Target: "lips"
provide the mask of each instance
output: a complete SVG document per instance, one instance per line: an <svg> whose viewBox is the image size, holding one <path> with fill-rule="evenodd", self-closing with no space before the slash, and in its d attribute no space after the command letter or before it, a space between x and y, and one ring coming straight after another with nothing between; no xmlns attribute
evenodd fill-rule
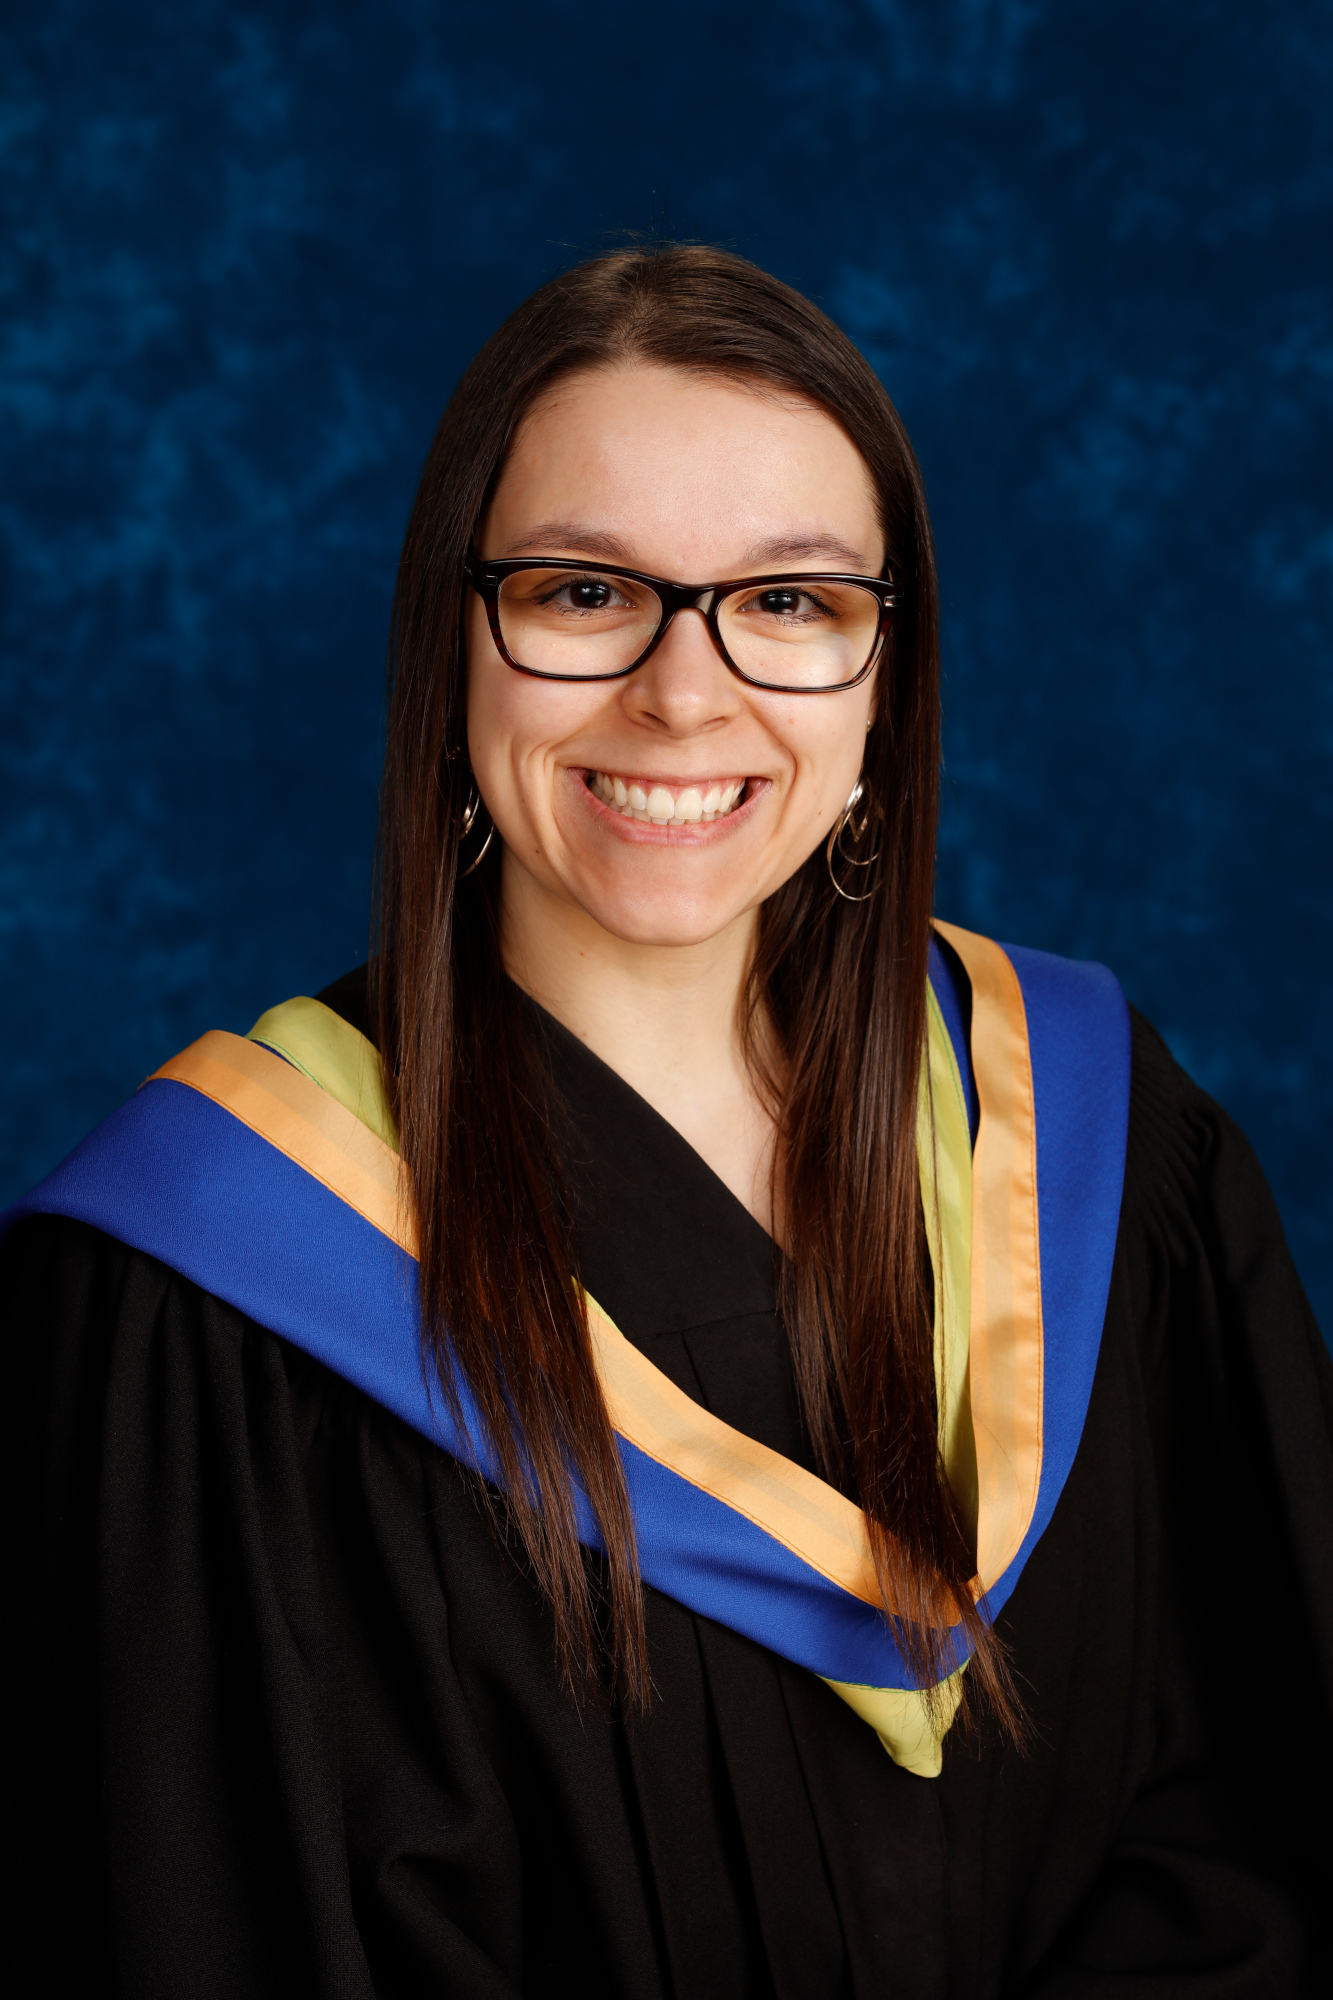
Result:
<svg viewBox="0 0 1333 2000"><path fill-rule="evenodd" d="M744 799L747 787L746 778L722 778L677 785L650 778L589 770L585 775L589 790L608 808L636 821L659 826L707 823L727 817Z"/></svg>

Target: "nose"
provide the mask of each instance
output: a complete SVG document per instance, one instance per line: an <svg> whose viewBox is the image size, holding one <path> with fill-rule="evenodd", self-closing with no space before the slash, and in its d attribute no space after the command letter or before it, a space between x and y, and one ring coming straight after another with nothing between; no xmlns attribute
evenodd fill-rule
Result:
<svg viewBox="0 0 1333 2000"><path fill-rule="evenodd" d="M691 735L722 724L740 712L741 689L714 644L703 612L693 609L679 609L655 651L625 683L625 710L636 720L675 736Z"/></svg>

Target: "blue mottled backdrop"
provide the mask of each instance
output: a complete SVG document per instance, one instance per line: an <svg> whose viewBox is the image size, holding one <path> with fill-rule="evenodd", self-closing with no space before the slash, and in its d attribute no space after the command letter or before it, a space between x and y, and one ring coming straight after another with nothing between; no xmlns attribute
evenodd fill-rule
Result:
<svg viewBox="0 0 1333 2000"><path fill-rule="evenodd" d="M1330 637L1333 469L1333 12L1325 0L831 0L741 5L272 4L54 1L8 12L0 54L3 227L0 790L1 1199L37 1177L162 1058L210 1024L242 1029L273 999L316 988L365 954L385 632L396 549L432 424L472 350L531 287L621 229L725 241L818 298L872 357L917 441L937 519L946 616L947 794L941 837L941 910L983 931L1110 963L1186 1064L1252 1133L1326 1327L1333 1321L1333 1037L1333 680Z"/></svg>

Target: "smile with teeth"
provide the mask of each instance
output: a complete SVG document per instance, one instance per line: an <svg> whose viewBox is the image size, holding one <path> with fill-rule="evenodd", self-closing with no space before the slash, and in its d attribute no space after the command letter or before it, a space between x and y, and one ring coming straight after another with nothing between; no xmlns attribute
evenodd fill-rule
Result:
<svg viewBox="0 0 1333 2000"><path fill-rule="evenodd" d="M670 787L658 781L645 781L589 770L586 781L595 796L613 810L638 821L663 826L710 822L727 816L740 803L746 791L747 780L712 781L705 785Z"/></svg>

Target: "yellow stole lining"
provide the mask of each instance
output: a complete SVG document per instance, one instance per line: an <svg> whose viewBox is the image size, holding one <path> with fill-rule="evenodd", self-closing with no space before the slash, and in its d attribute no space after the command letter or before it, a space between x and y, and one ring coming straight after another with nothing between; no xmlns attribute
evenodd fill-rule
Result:
<svg viewBox="0 0 1333 2000"><path fill-rule="evenodd" d="M970 1389L978 1484L978 1568L981 1590L990 1588L1017 1555L1036 1508L1043 1456L1043 1334L1037 1194L1035 1112L1025 1008L1014 967L997 944L941 921L935 927L960 956L972 986L971 1053L981 1116L971 1167L973 1217L970 1284Z"/></svg>

